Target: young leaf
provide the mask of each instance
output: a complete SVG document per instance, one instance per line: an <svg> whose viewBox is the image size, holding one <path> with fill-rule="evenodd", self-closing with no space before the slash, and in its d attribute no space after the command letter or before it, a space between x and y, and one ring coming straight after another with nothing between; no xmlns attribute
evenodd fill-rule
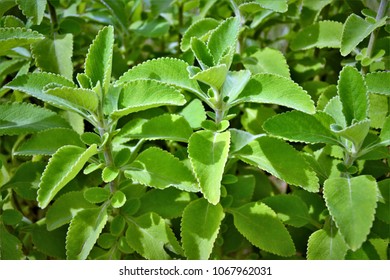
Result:
<svg viewBox="0 0 390 280"><path fill-rule="evenodd" d="M112 56L114 40L114 30L112 26L107 26L101 29L95 39L92 43L89 49L85 62L85 73L91 80L93 88L99 81L105 93L107 92L109 85L111 77L112 63Z"/></svg>
<svg viewBox="0 0 390 280"><path fill-rule="evenodd" d="M192 133L192 129L188 123L185 118L179 115L169 114L164 114L151 119L145 122L142 122L140 126L126 125L123 127L117 137L121 137L133 139L140 139L155 140L160 139L176 141L187 142Z"/></svg>
<svg viewBox="0 0 390 280"><path fill-rule="evenodd" d="M111 199L111 204L113 208L119 208L123 206L126 202L126 196L123 192L119 191L116 191L113 195Z"/></svg>
<svg viewBox="0 0 390 280"><path fill-rule="evenodd" d="M213 205L206 200L201 198L190 203L184 210L181 226L181 232L183 247L187 258L195 260L196 259L204 260L208 259L211 253L220 228L221 222L224 217L223 207L219 204Z"/></svg>
<svg viewBox="0 0 390 280"><path fill-rule="evenodd" d="M199 81L208 85L213 88L220 89L225 80L226 76L227 76L228 70L227 66L225 64L221 64L207 69L203 71L199 72L194 75L190 75L190 78Z"/></svg>
<svg viewBox="0 0 390 280"><path fill-rule="evenodd" d="M332 126L332 131L336 134L349 140L353 142L356 149L360 149L361 146L369 131L370 127L370 121L371 120L368 119L361 121L354 124L346 128L341 130L336 126Z"/></svg>
<svg viewBox="0 0 390 280"><path fill-rule="evenodd" d="M44 39L44 36L38 32L23 28L0 28L0 42L1 46L0 55L4 55L10 50L16 47L18 47L33 43Z"/></svg>
<svg viewBox="0 0 390 280"><path fill-rule="evenodd" d="M235 156L247 163L258 167L268 172L286 182L293 185L299 186L308 191L315 192L319 189L318 179L315 172L311 168L300 153L288 144L278 139L264 136L255 140L236 153Z"/></svg>
<svg viewBox="0 0 390 280"><path fill-rule="evenodd" d="M243 71L231 71L226 75L221 91L221 95L223 99L228 97L228 103L233 102L241 92L248 82L251 76L251 75L250 71L246 70L241 70Z"/></svg>
<svg viewBox="0 0 390 280"><path fill-rule="evenodd" d="M102 178L105 183L107 183L111 182L116 179L119 174L119 172L121 171L114 167L109 167L107 166L103 169L102 174Z"/></svg>
<svg viewBox="0 0 390 280"><path fill-rule="evenodd" d="M343 113L343 105L340 100L340 96L336 96L329 100L329 101L325 107L324 112L331 116L335 121L335 123L341 127L346 127L347 125L346 119Z"/></svg>
<svg viewBox="0 0 390 280"><path fill-rule="evenodd" d="M290 78L290 74L289 67L283 53L278 50L273 49L269 48L265 48L260 50L253 54L247 59L244 60L243 63L246 69L250 70L252 74L256 74L265 73L274 74L282 76L286 78Z"/></svg>
<svg viewBox="0 0 390 280"><path fill-rule="evenodd" d="M216 65L220 64L220 60L226 53L230 48L235 48L238 37L240 26L240 19L233 17L225 20L216 28L212 31L208 41L208 47L214 59ZM231 65L227 65L228 69Z"/></svg>
<svg viewBox="0 0 390 280"><path fill-rule="evenodd" d="M377 184L374 178L366 175L362 175L354 178L330 178L324 182L324 196L327 207L348 246L354 251L358 249L366 239L372 225L374 219L375 209L377 205Z"/></svg>
<svg viewBox="0 0 390 280"><path fill-rule="evenodd" d="M73 65L71 60L73 52L73 34L65 34L63 35L55 35L54 39L48 38L44 38L46 39L37 42L32 45L32 54L35 59L36 64L42 71L60 74L68 79L72 79L73 71ZM34 0L29 2L35 2Z"/></svg>
<svg viewBox="0 0 390 280"><path fill-rule="evenodd" d="M374 73L368 73L365 78L366 85L369 92L390 96L390 72L376 72Z"/></svg>
<svg viewBox="0 0 390 280"><path fill-rule="evenodd" d="M233 106L245 102L276 104L292 108L310 114L315 114L315 106L309 95L300 86L289 79L277 75L269 74L257 74L252 77L236 100L229 106Z"/></svg>
<svg viewBox="0 0 390 280"><path fill-rule="evenodd" d="M9 233L5 227L1 222L0 225L0 260L19 260L23 259L24 256L22 250L22 244L17 237Z"/></svg>
<svg viewBox="0 0 390 280"><path fill-rule="evenodd" d="M267 205L273 209L277 214L278 218L284 223L296 227L301 227L305 225L310 222L309 210L306 204L298 196L281 194L276 196L271 196L264 199L261 202Z"/></svg>
<svg viewBox="0 0 390 280"><path fill-rule="evenodd" d="M188 152L192 167L204 196L209 202L215 205L219 202L221 190L221 182L228 155L230 143L230 132L228 131L221 133L206 130L208 131L200 131L193 134L189 140Z"/></svg>
<svg viewBox="0 0 390 280"><path fill-rule="evenodd" d="M338 93L340 97L340 101L342 102L344 116L345 116L348 125L352 124L353 120L358 121L362 121L367 117L368 111L368 100L366 92L366 87L362 76L357 69L350 66L346 66L340 73L338 84Z"/></svg>
<svg viewBox="0 0 390 280"><path fill-rule="evenodd" d="M77 213L84 209L91 208L95 208L96 206L90 203L85 199L82 191L78 192L70 192L63 195L58 198L48 210L46 216L46 220L47 230L51 231L64 225L71 222Z"/></svg>
<svg viewBox="0 0 390 280"><path fill-rule="evenodd" d="M385 17L374 23L371 22L362 18L357 15L352 13L347 19L344 24L343 30L342 34L341 47L340 51L342 56L346 56L361 42L377 28L385 24L386 22L386 17Z"/></svg>
<svg viewBox="0 0 390 280"><path fill-rule="evenodd" d="M20 9L25 16L30 19L34 25L38 25L41 24L44 15L45 7L46 9L47 0L32 0L34 1L28 0L16 0L17 5L18 4Z"/></svg>
<svg viewBox="0 0 390 280"><path fill-rule="evenodd" d="M136 218L127 218L128 224L128 228L126 232L126 239L129 245L136 250L139 254L147 259L154 260L166 260L170 258L165 249L165 247L170 246L176 253L181 254L182 250L172 231L164 219L154 213L148 213Z"/></svg>
<svg viewBox="0 0 390 280"><path fill-rule="evenodd" d="M330 116L322 112L318 112L314 115L310 115L299 111L291 111L286 113L277 115L266 120L263 126L264 130L273 135L281 137L284 139L292 141L301 141L307 143L327 143L333 145L338 145L337 138L330 132L330 126L334 121Z"/></svg>
<svg viewBox="0 0 390 280"><path fill-rule="evenodd" d="M117 82L118 85L135 80L140 79L146 79L144 78L155 80L187 90L194 93L199 97L205 97L205 95L199 87L198 83L195 81L190 79L187 70L188 64L182 60L171 58L160 58L158 59L150 60L136 66L131 69L121 76Z"/></svg>
<svg viewBox="0 0 390 280"><path fill-rule="evenodd" d="M14 135L30 133L41 131L46 129L59 127L60 128L69 128L69 124L62 118L54 112L49 110L45 108L39 107L32 104L26 103L11 103L6 104L0 104L0 135Z"/></svg>
<svg viewBox="0 0 390 280"><path fill-rule="evenodd" d="M64 146L58 150L52 157L42 175L37 198L39 207L45 208L57 193L70 181L77 175L89 158L97 153L97 145L92 145L86 150L76 146Z"/></svg>
<svg viewBox="0 0 390 280"><path fill-rule="evenodd" d="M83 193L84 199L90 203L92 204L99 203L103 202L109 199L111 193L110 192L108 189L100 187L93 187L86 189Z"/></svg>
<svg viewBox="0 0 390 280"><path fill-rule="evenodd" d="M240 233L249 240L252 244L261 249L281 256L290 256L295 254L295 247L290 235L279 219L274 211L266 205L260 202L253 202L232 210L234 218L234 224Z"/></svg>
<svg viewBox="0 0 390 280"><path fill-rule="evenodd" d="M186 31L183 36L180 47L183 52L187 51L191 46L191 39L194 37L201 39L202 39L208 35L210 31L216 28L220 23L220 22L212 18L205 18L200 20L193 23Z"/></svg>
<svg viewBox="0 0 390 280"><path fill-rule="evenodd" d="M199 191L194 177L190 170L181 162L171 154L156 147L151 147L141 153L125 172L125 175L142 184L160 189L164 189L170 186L183 190L194 192Z"/></svg>
<svg viewBox="0 0 390 280"><path fill-rule="evenodd" d="M67 259L72 260L85 260L88 256L99 236L107 221L108 217L106 207L102 206L103 207L85 209L77 213L71 222L68 231L66 239L66 251Z"/></svg>
<svg viewBox="0 0 390 280"><path fill-rule="evenodd" d="M71 145L80 147L84 147L84 145L80 139L80 135L72 129L62 128L52 128L39 132L34 135L15 150L14 155L50 155L54 154L57 150L63 146L67 145Z"/></svg>
<svg viewBox="0 0 390 280"><path fill-rule="evenodd" d="M291 49L295 51L298 50L304 50L309 49L314 47L321 48L340 48L341 44L341 40L343 24L338 22L332 21L319 21L299 31L296 36L291 43Z"/></svg>
<svg viewBox="0 0 390 280"><path fill-rule="evenodd" d="M348 248L343 239L339 231L335 226L332 226L328 229L320 229L316 231L310 236L308 241L307 258L309 260L343 260L347 252Z"/></svg>
<svg viewBox="0 0 390 280"><path fill-rule="evenodd" d="M180 91L166 84L152 80L135 80L125 84L119 100L119 109L113 112L112 115L118 117L126 115L135 112L166 105L184 105L186 101Z"/></svg>
<svg viewBox="0 0 390 280"><path fill-rule="evenodd" d="M199 63L202 69L205 70L210 67L214 66L214 60L209 49L204 41L201 40L194 36L191 40L191 49Z"/></svg>

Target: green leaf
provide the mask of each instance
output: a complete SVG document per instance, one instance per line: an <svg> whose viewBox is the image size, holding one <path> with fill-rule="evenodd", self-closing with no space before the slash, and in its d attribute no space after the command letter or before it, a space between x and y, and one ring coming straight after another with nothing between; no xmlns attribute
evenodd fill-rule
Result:
<svg viewBox="0 0 390 280"><path fill-rule="evenodd" d="M67 259L72 260L85 260L88 256L99 236L107 221L108 217L106 207L102 206L104 207L96 208L85 209L77 213L71 222L68 231L66 239L66 251Z"/></svg>
<svg viewBox="0 0 390 280"><path fill-rule="evenodd" d="M308 241L307 258L309 260L343 260L347 252L348 248L343 239L343 238L338 230L335 226L331 226L330 228L326 229L320 229L316 231L310 236Z"/></svg>
<svg viewBox="0 0 390 280"><path fill-rule="evenodd" d="M126 224L126 223L125 219L121 216L118 215L113 218L110 224L110 231L112 235L117 236L121 236L121 235L125 228Z"/></svg>
<svg viewBox="0 0 390 280"><path fill-rule="evenodd" d="M16 28L11 27L7 28L0 28L0 40L1 46L0 55L4 55L10 50L14 48L30 44L44 39L44 36L38 32L23 28Z"/></svg>
<svg viewBox="0 0 390 280"><path fill-rule="evenodd" d="M23 215L18 211L13 209L5 209L2 213L1 218L0 220L6 225L17 225L23 219Z"/></svg>
<svg viewBox="0 0 390 280"><path fill-rule="evenodd" d="M77 192L70 192L65 194L61 196L51 205L46 214L46 220L47 230L51 231L71 222L77 213L85 209L90 208L95 208L96 206L90 203L85 199L82 191Z"/></svg>
<svg viewBox="0 0 390 280"><path fill-rule="evenodd" d="M28 200L36 200L38 186L41 175L44 170L45 166L43 162L35 162L29 161L22 164L18 167L14 173L13 177L4 185L0 188L6 189L7 188L11 188L22 198Z"/></svg>
<svg viewBox="0 0 390 280"><path fill-rule="evenodd" d="M202 39L208 35L210 31L216 28L220 23L220 22L212 18L205 18L195 22L188 28L184 34L181 42L180 47L183 52L187 51L191 46L191 39L194 37L201 39Z"/></svg>
<svg viewBox="0 0 390 280"><path fill-rule="evenodd" d="M259 103L276 104L288 107L311 114L315 114L315 108L314 103L305 90L291 80L277 75L269 74L255 74L249 81L235 102L229 105L233 106L243 102L252 102Z"/></svg>
<svg viewBox="0 0 390 280"><path fill-rule="evenodd" d="M181 254L182 250L172 231L164 219L154 213L148 213L136 218L128 218L128 228L126 232L126 239L129 245L137 251L142 256L147 259L154 260L166 260L170 258L165 249L165 247L170 247L179 254Z"/></svg>
<svg viewBox="0 0 390 280"><path fill-rule="evenodd" d="M224 217L223 207L219 204L213 205L204 199L199 199L190 203L184 210L181 226L181 232L183 247L187 258L195 260L204 260L208 259L211 253L220 228L221 222Z"/></svg>
<svg viewBox="0 0 390 280"><path fill-rule="evenodd" d="M38 25L41 24L44 14L47 2L47 0L16 0L17 5L18 4L19 8L25 16L31 20L34 25Z"/></svg>
<svg viewBox="0 0 390 280"><path fill-rule="evenodd" d="M383 145L390 145L390 116L388 116L385 121L379 137L380 137L381 143Z"/></svg>
<svg viewBox="0 0 390 280"><path fill-rule="evenodd" d="M252 74L256 74L265 73L274 74L282 76L286 78L290 78L290 74L289 67L283 53L278 50L273 49L269 48L265 48L258 51L253 54L249 57L243 61L243 63L246 69L250 70Z"/></svg>
<svg viewBox="0 0 390 280"><path fill-rule="evenodd" d="M66 34L62 35L55 35L54 39L46 38L37 42L32 45L32 54L35 59L36 64L42 71L60 74L69 79L72 79L73 71L73 64L71 59L73 52L73 34Z"/></svg>
<svg viewBox="0 0 390 280"><path fill-rule="evenodd" d="M233 200L231 206L232 207L238 207L250 202L252 199L254 193L256 182L256 177L251 174L248 175L236 176L236 182L230 184L226 184L225 187L228 195L232 196Z"/></svg>
<svg viewBox="0 0 390 280"><path fill-rule="evenodd" d="M2 223L0 223L0 260L19 260L23 259L24 256L22 250L22 243L13 235L8 232Z"/></svg>
<svg viewBox="0 0 390 280"><path fill-rule="evenodd" d="M119 109L113 112L112 115L119 117L135 112L166 105L184 105L186 101L180 91L166 84L152 80L135 80L125 84L124 88L119 100Z"/></svg>
<svg viewBox="0 0 390 280"><path fill-rule="evenodd" d="M347 121L347 124L350 125L355 121L360 121L364 120L367 116L368 112L368 99L366 91L366 87L362 76L355 67L347 66L342 69L340 73L338 84L338 93L340 97L340 101L342 102L343 110L344 115Z"/></svg>
<svg viewBox="0 0 390 280"><path fill-rule="evenodd" d="M71 145L75 146L84 147L84 145L80 139L80 135L72 129L62 128L52 128L37 133L17 148L13 155L50 155L54 154L57 150L63 146L67 145Z"/></svg>
<svg viewBox="0 0 390 280"><path fill-rule="evenodd" d="M84 199L90 203L94 204L97 203L101 203L109 199L109 198L111 194L109 190L105 188L99 187L92 187L87 189L86 189L83 194L84 195Z"/></svg>
<svg viewBox="0 0 390 280"><path fill-rule="evenodd" d="M190 78L199 81L208 85L213 88L217 89L221 88L224 82L228 72L228 68L225 64L221 64L207 69L207 70L202 71L190 76Z"/></svg>
<svg viewBox="0 0 390 280"><path fill-rule="evenodd" d="M277 216L277 214L269 207L263 203L259 202L253 202L232 210L234 218L234 224L240 233L254 245L263 250L281 256L290 256L295 254L295 247L293 242L289 233Z"/></svg>
<svg viewBox="0 0 390 280"><path fill-rule="evenodd" d="M62 260L66 258L65 242L66 238L66 228L62 228L51 231L48 231L45 224L34 224L32 232L32 241L35 247L41 252L48 256L58 259Z"/></svg>
<svg viewBox="0 0 390 280"><path fill-rule="evenodd" d="M262 135L253 135L250 133L243 130L240 130L232 128L233 129L229 129L229 130L231 134L231 140L230 153L234 153L240 150L251 142L257 138L261 136Z"/></svg>
<svg viewBox="0 0 390 280"><path fill-rule="evenodd" d="M386 116L388 115L390 106L389 105L389 100L388 96L376 94L371 93L370 95L369 93L369 111L368 115L371 122L370 124L372 128L376 128L379 129L383 128L384 122L385 124Z"/></svg>
<svg viewBox="0 0 390 280"><path fill-rule="evenodd" d="M135 80L140 79L150 79L158 81L184 89L197 94L198 97L201 96L205 97L205 95L199 87L198 83L195 81L190 79L187 70L188 64L182 60L171 58L160 58L158 59L150 60L136 66L131 69L121 76L117 82L117 84L121 84Z"/></svg>
<svg viewBox="0 0 390 280"><path fill-rule="evenodd" d="M201 189L204 196L209 202L215 205L219 202L221 191L221 182L228 156L230 141L230 132L228 131L221 133L210 131L199 131L192 135L189 141L188 152L192 167Z"/></svg>
<svg viewBox="0 0 390 280"><path fill-rule="evenodd" d="M0 135L15 135L38 132L46 129L59 127L60 128L69 128L69 124L62 118L54 112L50 110L27 103L10 103L6 104L0 104Z"/></svg>
<svg viewBox="0 0 390 280"><path fill-rule="evenodd" d="M340 51L342 56L346 56L347 55L354 50L354 48L368 36L377 28L385 24L386 22L386 17L383 18L376 22L372 23L367 20L365 20L357 15L352 13L347 19L344 24L342 34L341 47Z"/></svg>
<svg viewBox="0 0 390 280"><path fill-rule="evenodd" d="M282 195L272 196L263 199L261 202L267 205L273 209L277 214L278 218L284 223L296 227L302 227L310 222L309 209L300 197L293 195L280 194Z"/></svg>
<svg viewBox="0 0 390 280"><path fill-rule="evenodd" d="M376 72L374 73L368 73L365 78L366 85L369 92L390 96L390 72Z"/></svg>
<svg viewBox="0 0 390 280"><path fill-rule="evenodd" d="M230 103L234 101L241 92L248 82L251 76L251 75L250 71L246 70L241 70L243 71L229 71L224 80L223 86L221 90L221 95L223 100L228 99L225 103Z"/></svg>
<svg viewBox="0 0 390 280"><path fill-rule="evenodd" d="M287 11L288 7L288 1L286 0L279 0L275 1L265 0L255 0L255 3L259 4L262 8L263 8L277 12L283 13Z"/></svg>
<svg viewBox="0 0 390 280"><path fill-rule="evenodd" d="M77 88L69 87L58 87L54 88L50 88L44 92L50 95L56 96L69 102L73 104L81 109L89 110L89 111L93 112L97 110L99 104L99 100L97 94L93 90Z"/></svg>
<svg viewBox="0 0 390 280"><path fill-rule="evenodd" d="M85 62L85 73L91 80L93 88L99 81L105 93L107 91L110 83L112 66L112 56L114 40L114 30L112 26L106 26L100 30L98 34L92 43L89 49Z"/></svg>
<svg viewBox="0 0 390 280"><path fill-rule="evenodd" d="M300 153L288 144L279 139L263 136L252 142L235 154L238 158L247 163L258 167L268 172L289 184L299 186L310 192L317 192L319 188L318 179L315 172L311 168Z"/></svg>
<svg viewBox="0 0 390 280"><path fill-rule="evenodd" d="M119 172L121 171L114 167L109 167L107 166L103 169L102 174L102 178L105 183L107 183L111 182L116 179L119 174Z"/></svg>
<svg viewBox="0 0 390 280"><path fill-rule="evenodd" d="M192 37L194 38L191 38L191 49L199 63L203 70L208 69L206 68L210 67L214 66L214 59L210 51L205 42L201 40L196 37Z"/></svg>
<svg viewBox="0 0 390 280"><path fill-rule="evenodd" d="M314 115L310 115L299 111L293 111L282 114L279 114L268 119L263 125L263 129L270 134L281 137L286 140L303 142L308 143L327 143L333 145L337 145L338 143L337 138L331 133L329 125L334 122L330 116L322 112L318 112Z"/></svg>
<svg viewBox="0 0 390 280"><path fill-rule="evenodd" d="M355 149L359 150L370 129L370 121L371 120L368 119L361 121L354 124L344 129L339 129L339 127L337 126L333 126L331 127L333 132L338 135L347 139L353 142L355 147Z"/></svg>
<svg viewBox="0 0 390 280"><path fill-rule="evenodd" d="M377 205L377 184L374 178L370 176L363 175L352 178L330 178L324 182L324 196L327 207L348 246L354 251L358 249L366 239L374 220L375 209Z"/></svg>
<svg viewBox="0 0 390 280"><path fill-rule="evenodd" d="M164 114L151 119L144 122L137 126L133 126L132 123L129 123L123 127L117 137L121 137L133 139L140 139L155 140L159 139L176 141L183 142L187 142L192 133L192 129L188 123L185 118L179 115L169 114Z"/></svg>
<svg viewBox="0 0 390 280"><path fill-rule="evenodd" d="M97 145L92 145L86 150L76 146L64 146L58 150L51 158L42 175L37 198L39 207L45 208L57 193L69 182L77 175L89 158L97 153Z"/></svg>
<svg viewBox="0 0 390 280"><path fill-rule="evenodd" d="M346 119L343 113L343 105L340 100L340 96L336 96L329 100L329 101L325 107L324 110L324 112L331 116L335 120L336 124L342 127L346 127L347 126Z"/></svg>
<svg viewBox="0 0 390 280"><path fill-rule="evenodd" d="M291 42L291 49L295 51L298 50L304 50L309 49L314 47L321 48L340 48L341 44L341 38L342 34L343 24L338 22L332 21L319 21L299 31L295 37Z"/></svg>
<svg viewBox="0 0 390 280"><path fill-rule="evenodd" d="M179 114L183 116L187 121L190 124L191 128L196 129L201 127L201 123L207 118L206 115L205 109L202 103L199 99L195 99L188 103L187 105Z"/></svg>
<svg viewBox="0 0 390 280"><path fill-rule="evenodd" d="M140 198L141 204L139 211L138 209L137 215L141 215L150 212L154 212L161 216L161 217L165 219L169 219L181 217L184 209L192 200L192 199L197 196L188 192L182 191L175 188L168 188L163 190L155 189L149 191L144 195Z"/></svg>
<svg viewBox="0 0 390 280"><path fill-rule="evenodd" d="M113 208L119 208L123 206L126 202L126 195L124 193L120 191L116 191L113 195L111 199L111 204Z"/></svg>
<svg viewBox="0 0 390 280"><path fill-rule="evenodd" d="M220 64L223 57L229 50L231 48L235 49L240 29L240 19L233 17L231 17L222 22L220 25L211 32L208 42L208 47L214 59L215 65ZM228 69L231 65L227 65Z"/></svg>
<svg viewBox="0 0 390 280"><path fill-rule="evenodd" d="M170 186L183 190L194 192L199 191L194 177L190 170L181 162L171 154L156 147L151 147L141 153L125 172L125 175L142 184L156 188L163 189L167 188Z"/></svg>
<svg viewBox="0 0 390 280"><path fill-rule="evenodd" d="M75 84L71 81L62 76L56 74L48 73L32 73L30 74L22 75L17 77L12 81L5 86L6 88L10 88L14 90L18 90L28 94L32 96L59 108L64 109L68 109L72 110L73 108L71 104L65 100L57 97L53 95L47 94L44 90L47 85L63 86L68 87L75 87Z"/></svg>
<svg viewBox="0 0 390 280"><path fill-rule="evenodd" d="M120 26L122 30L126 32L127 31L128 21L127 10L125 6L125 2L121 1L113 0L100 0L100 1L107 9L112 15L114 20L119 24L114 26Z"/></svg>
<svg viewBox="0 0 390 280"><path fill-rule="evenodd" d="M268 107L264 105L260 105L256 104L257 105L248 107L244 108L243 109L243 113L241 117L241 123L247 132L248 132L252 134L260 134L265 132L262 127L264 122L269 118L275 115L276 114L273 108Z"/></svg>

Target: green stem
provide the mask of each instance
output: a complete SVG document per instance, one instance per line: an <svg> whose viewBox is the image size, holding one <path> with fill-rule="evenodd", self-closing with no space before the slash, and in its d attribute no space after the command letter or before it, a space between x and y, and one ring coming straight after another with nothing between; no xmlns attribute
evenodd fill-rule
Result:
<svg viewBox="0 0 390 280"><path fill-rule="evenodd" d="M57 31L58 31L58 26L59 28L58 21L56 11L53 5L48 0L48 8L51 20L52 26L52 31L53 33Z"/></svg>
<svg viewBox="0 0 390 280"><path fill-rule="evenodd" d="M375 30L371 33L367 49L367 57L371 57L375 44L378 30ZM377 12L376 21L378 21L384 17L386 12L386 8L388 1L386 0L381 0L380 5ZM362 67L362 74L366 74L368 71L368 66L364 67Z"/></svg>

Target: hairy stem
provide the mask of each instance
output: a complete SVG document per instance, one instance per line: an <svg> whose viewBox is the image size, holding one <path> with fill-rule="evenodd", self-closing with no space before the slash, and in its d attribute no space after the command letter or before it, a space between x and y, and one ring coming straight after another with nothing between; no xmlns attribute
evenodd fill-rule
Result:
<svg viewBox="0 0 390 280"><path fill-rule="evenodd" d="M371 57L375 44L378 30L375 30L371 33L367 49L367 57ZM381 0L380 5L377 12L376 21L378 21L383 18L386 12L386 9L388 1L386 0ZM366 67L362 67L362 74L366 74L368 71L368 66L364 66Z"/></svg>

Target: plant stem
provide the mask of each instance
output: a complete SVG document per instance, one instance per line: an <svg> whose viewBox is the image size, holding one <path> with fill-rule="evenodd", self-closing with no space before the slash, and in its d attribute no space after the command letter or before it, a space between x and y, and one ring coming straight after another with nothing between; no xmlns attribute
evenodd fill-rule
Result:
<svg viewBox="0 0 390 280"><path fill-rule="evenodd" d="M52 31L53 33L57 31L58 29L58 21L56 11L53 5L48 0L48 8L51 20L52 26Z"/></svg>
<svg viewBox="0 0 390 280"><path fill-rule="evenodd" d="M366 52L367 57L371 57L374 47L378 30L375 30L371 33L367 49L367 54ZM376 21L378 21L383 18L386 12L386 8L388 1L386 0L381 0L380 5L377 12ZM366 74L368 71L368 66L364 66L366 67L362 67L362 74Z"/></svg>

